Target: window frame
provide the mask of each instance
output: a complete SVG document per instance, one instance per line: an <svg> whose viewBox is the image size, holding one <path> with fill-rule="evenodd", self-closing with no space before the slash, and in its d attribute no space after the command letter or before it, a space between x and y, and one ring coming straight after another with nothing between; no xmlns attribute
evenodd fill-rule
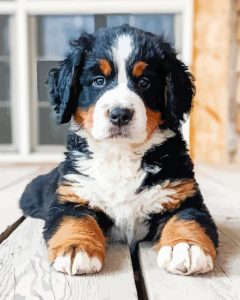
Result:
<svg viewBox="0 0 240 300"><path fill-rule="evenodd" d="M36 84L36 80L31 80L31 86L29 81L33 75L32 52L29 47L37 47L33 45L33 30L30 29L34 22L34 16L49 15L104 14L122 13L143 14L179 13L183 16L180 18L182 31L182 38L181 42L182 48L182 59L187 65L191 66L192 56L192 36L193 0L152 0L148 1L144 0L115 0L112 6L112 0L60 0L56 6L56 0L15 0L9 1L5 1L0 1L0 15L7 15L11 17L10 39L11 55L10 61L11 95L11 104L13 141L12 148L18 152L0 153L0 162L58 162L63 159L63 154L57 151L63 147L59 146L46 146L47 152L34 152L32 151L36 144L33 125L33 119L37 117L34 107L37 88L32 83ZM189 136L189 121L184 126L183 131L187 141ZM53 152L55 148L57 152Z"/></svg>

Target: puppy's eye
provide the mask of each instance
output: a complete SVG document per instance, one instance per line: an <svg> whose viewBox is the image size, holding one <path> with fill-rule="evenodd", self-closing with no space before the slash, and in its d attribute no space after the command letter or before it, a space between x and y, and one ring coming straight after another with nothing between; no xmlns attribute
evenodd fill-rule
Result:
<svg viewBox="0 0 240 300"><path fill-rule="evenodd" d="M98 77L96 77L93 82L93 85L96 87L101 87L105 85L106 81L104 77L100 76Z"/></svg>
<svg viewBox="0 0 240 300"><path fill-rule="evenodd" d="M138 86L146 90L147 89L150 87L150 82L148 78L144 77L142 77L138 82Z"/></svg>

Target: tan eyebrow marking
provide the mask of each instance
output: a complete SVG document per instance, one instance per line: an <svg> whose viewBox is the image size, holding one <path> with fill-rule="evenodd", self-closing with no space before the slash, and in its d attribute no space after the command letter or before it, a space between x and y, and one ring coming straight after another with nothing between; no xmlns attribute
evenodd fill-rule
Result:
<svg viewBox="0 0 240 300"><path fill-rule="evenodd" d="M144 70L148 65L148 64L142 61L137 61L139 62L136 62L133 68L132 73L134 77L140 77L142 74Z"/></svg>
<svg viewBox="0 0 240 300"><path fill-rule="evenodd" d="M100 59L99 61L99 65L100 69L105 76L109 76L111 74L112 70L112 68L109 62L105 59Z"/></svg>

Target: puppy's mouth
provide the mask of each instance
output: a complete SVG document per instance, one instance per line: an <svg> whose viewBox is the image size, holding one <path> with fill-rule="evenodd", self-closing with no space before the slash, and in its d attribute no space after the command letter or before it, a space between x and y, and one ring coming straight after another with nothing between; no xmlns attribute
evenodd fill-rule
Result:
<svg viewBox="0 0 240 300"><path fill-rule="evenodd" d="M109 130L109 138L130 138L130 134L128 126L121 126L123 127L115 126L111 126L111 128Z"/></svg>

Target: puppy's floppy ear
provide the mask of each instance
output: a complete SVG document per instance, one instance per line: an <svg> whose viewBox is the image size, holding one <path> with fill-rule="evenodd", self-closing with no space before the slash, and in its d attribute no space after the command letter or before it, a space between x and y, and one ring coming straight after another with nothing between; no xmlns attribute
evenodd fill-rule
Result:
<svg viewBox="0 0 240 300"><path fill-rule="evenodd" d="M192 105L192 101L195 94L195 90L194 79L192 75L188 70L187 66L181 61L177 58L175 53L171 48L170 52L165 52L163 56L164 58L163 60L166 73L165 94L165 125L175 130L178 129L185 120L185 115L190 113Z"/></svg>
<svg viewBox="0 0 240 300"><path fill-rule="evenodd" d="M48 87L49 85L50 103L52 104L57 115L57 122L60 124L69 122L77 106L78 95L79 95L81 89L80 82L80 78L83 66L86 53L91 49L92 39L93 39L92 35L86 34L82 34L79 39L71 42L71 47L72 51L66 58L66 59L60 62L57 67L50 70L47 81Z"/></svg>

